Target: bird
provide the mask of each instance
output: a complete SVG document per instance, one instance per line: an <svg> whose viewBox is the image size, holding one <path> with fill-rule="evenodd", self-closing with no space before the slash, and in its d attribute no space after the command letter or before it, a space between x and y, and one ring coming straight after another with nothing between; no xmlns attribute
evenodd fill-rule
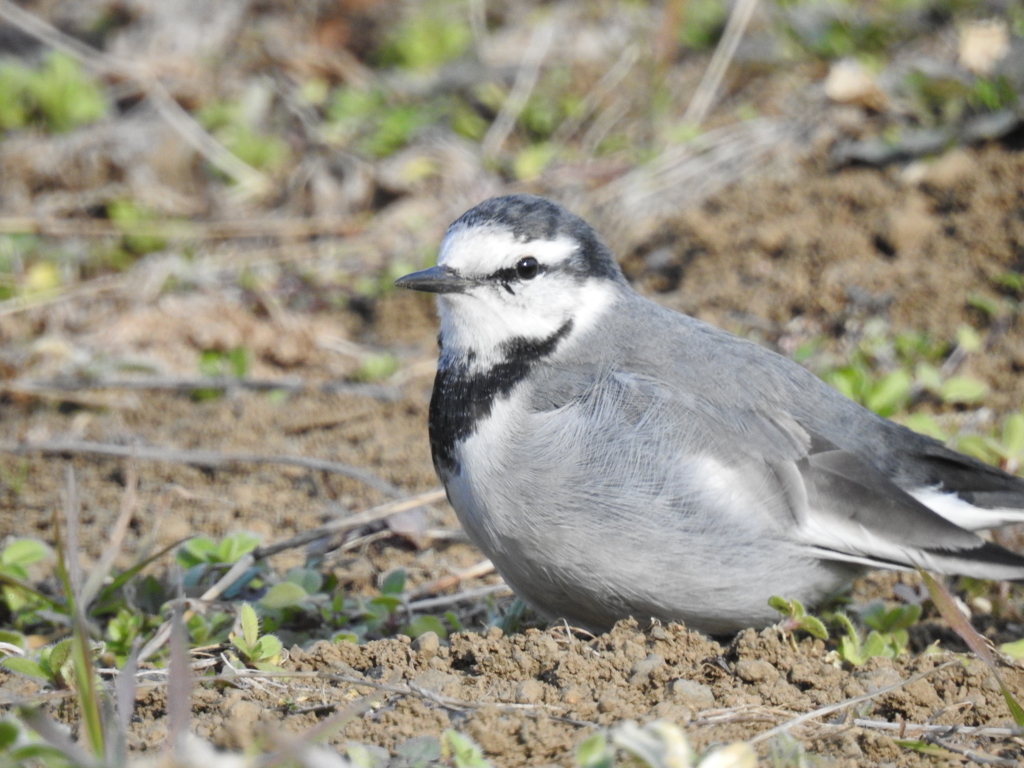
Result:
<svg viewBox="0 0 1024 768"><path fill-rule="evenodd" d="M551 199L518 193L485 200L454 220L443 237L435 266L398 278L396 286L437 295L439 359L427 417L432 461L463 528L517 595L543 614L596 633L627 617L678 623L714 636L768 626L780 619L768 600L776 595L815 607L870 569L916 570L998 580L1024 579L1024 557L980 537L977 532L1024 520L1024 481L853 403L801 365L765 347L658 304L631 288L610 249L588 223Z"/></svg>

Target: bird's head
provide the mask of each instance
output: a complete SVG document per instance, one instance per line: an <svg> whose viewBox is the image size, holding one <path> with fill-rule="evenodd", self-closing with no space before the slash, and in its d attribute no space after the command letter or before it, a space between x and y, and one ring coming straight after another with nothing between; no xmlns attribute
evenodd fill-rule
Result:
<svg viewBox="0 0 1024 768"><path fill-rule="evenodd" d="M520 341L539 342L557 335L572 336L587 330L611 305L627 284L610 251L587 223L554 202L530 195L514 195L489 199L465 213L449 227L441 245L436 266L397 279L396 286L438 294L442 342L446 353L470 355L481 364L490 364L503 357L510 347Z"/></svg>

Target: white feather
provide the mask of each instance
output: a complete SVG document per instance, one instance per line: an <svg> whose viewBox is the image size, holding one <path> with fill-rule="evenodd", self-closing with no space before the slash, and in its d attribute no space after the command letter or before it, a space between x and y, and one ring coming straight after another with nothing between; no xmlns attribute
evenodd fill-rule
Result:
<svg viewBox="0 0 1024 768"><path fill-rule="evenodd" d="M1013 523L1024 522L1024 510L1008 508L989 509L977 507L962 499L954 493L940 491L936 488L925 488L909 491L914 498L938 514L961 528L973 531L990 529Z"/></svg>

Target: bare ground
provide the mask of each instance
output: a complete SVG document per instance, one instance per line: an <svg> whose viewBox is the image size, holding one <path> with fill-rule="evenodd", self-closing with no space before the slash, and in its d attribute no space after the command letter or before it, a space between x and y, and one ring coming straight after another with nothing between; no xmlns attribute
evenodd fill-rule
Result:
<svg viewBox="0 0 1024 768"><path fill-rule="evenodd" d="M333 738L392 747L408 738L454 726L475 737L498 766L569 764L574 746L596 725L661 717L680 723L698 746L750 737L809 710L861 695L943 665L948 654L873 660L858 670L831 663L821 642L805 639L794 647L773 629L714 641L678 626L646 628L627 623L593 641L555 627L503 637L498 629L455 635L448 644L390 638L360 646L325 642L291 650L286 669L323 675L247 686L199 685L194 690L192 728L219 745L238 747L271 730L302 731L370 689L352 685L352 678L397 687ZM899 170L809 168L740 182L680 218L658 235L669 256L653 264L637 252L624 261L637 287L673 307L787 350L820 333L842 345L869 317L884 317L895 331L921 330L948 341L963 322L990 332L986 351L969 356L964 368L992 385L986 405L998 414L1018 409L1024 397L1024 331L1012 314L994 325L967 302L975 294L1000 299L995 276L1024 269L1024 155L1005 146L952 152L932 163ZM247 390L199 403L182 394L108 390L7 394L0 402L0 440L67 439L230 452L309 456L360 466L412 493L436 486L425 433L435 326L431 305L417 295L387 294L368 311L269 309L243 291L216 293L201 286L190 292L114 290L0 317L6 365L50 375L65 372L84 347L92 357L147 356L175 374L194 364L196 350L248 343L258 350L252 375L296 376L313 383L352 372L354 362L328 343L334 337L401 356L395 396L301 392L279 399ZM191 535L252 531L267 543L307 530L347 510L361 510L386 499L357 480L273 463L215 469L140 461L138 510L125 544L126 556ZM931 765L932 759L898 746L880 723L906 723L906 738L917 738L913 723L1006 727L1012 722L994 679L979 661L963 660L861 705L839 723L832 714L793 730L812 752L834 758L837 765ZM66 464L75 466L82 500L82 561L87 568L104 545L124 492L124 460L109 458L2 454L0 532L50 539L52 512L61 506ZM431 581L482 559L467 543L441 538L389 536L327 562L353 593L369 590L379 575L400 564L414 585ZM165 693L159 688L141 692L133 728L135 750L153 750L166 732ZM1020 739L948 736L948 744L1024 761ZM999 621L986 620L1004 638L1022 635L1018 593L999 603ZM893 577L865 579L856 594L892 597ZM447 507L431 510L423 529L454 529L454 515ZM1017 697L1024 697L1024 671L1009 667L1003 674ZM302 563L301 552L277 555L276 570ZM0 685L23 686L0 673Z"/></svg>

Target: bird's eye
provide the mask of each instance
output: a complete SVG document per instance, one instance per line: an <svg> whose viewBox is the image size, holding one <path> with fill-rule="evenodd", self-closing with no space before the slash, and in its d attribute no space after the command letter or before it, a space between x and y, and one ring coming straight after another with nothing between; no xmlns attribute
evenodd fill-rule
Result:
<svg viewBox="0 0 1024 768"><path fill-rule="evenodd" d="M530 255L521 259L516 263L515 268L517 276L523 280L528 280L532 279L538 274L539 266L538 260Z"/></svg>

